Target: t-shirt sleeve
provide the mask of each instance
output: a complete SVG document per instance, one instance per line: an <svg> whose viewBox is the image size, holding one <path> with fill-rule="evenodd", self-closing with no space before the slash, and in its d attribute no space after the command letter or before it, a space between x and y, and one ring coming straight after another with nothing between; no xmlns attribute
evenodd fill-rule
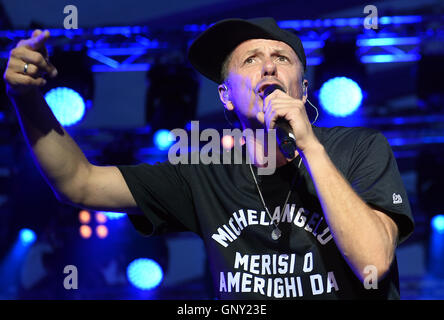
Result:
<svg viewBox="0 0 444 320"><path fill-rule="evenodd" d="M167 162L152 165L143 163L142 164L126 166L118 166L139 208L143 213L143 215L128 214L128 217L137 230L145 235L154 235L169 232L191 231L200 234L197 220L195 214L194 206L189 185L181 173L179 165L173 165Z"/></svg>
<svg viewBox="0 0 444 320"><path fill-rule="evenodd" d="M356 144L351 158L350 169L348 173L349 180L353 188L366 203L383 212L390 216L398 226L399 234L399 241L403 243L413 231L414 227L414 221L406 191L392 150L387 140L383 134L377 131L372 131L371 134L367 135Z"/></svg>

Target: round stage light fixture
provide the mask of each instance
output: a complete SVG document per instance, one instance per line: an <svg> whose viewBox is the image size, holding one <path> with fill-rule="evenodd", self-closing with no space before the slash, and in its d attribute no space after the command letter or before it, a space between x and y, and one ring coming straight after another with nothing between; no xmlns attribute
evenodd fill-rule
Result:
<svg viewBox="0 0 444 320"><path fill-rule="evenodd" d="M66 87L57 87L52 89L45 94L45 99L55 116L62 126L71 126L80 122L83 118L85 114L86 107L85 102L81 95L74 90Z"/></svg>
<svg viewBox="0 0 444 320"><path fill-rule="evenodd" d="M319 94L319 100L321 105L326 112L336 117L346 117L354 113L361 105L363 98L363 94L359 85L352 79L345 77L335 77L327 81L321 86Z"/></svg>
<svg viewBox="0 0 444 320"><path fill-rule="evenodd" d="M163 271L160 265L155 261L151 259L143 258L138 258L133 261L128 265L127 270L127 277L130 283L135 287L142 290L151 290L155 288L160 284L163 279Z"/></svg>

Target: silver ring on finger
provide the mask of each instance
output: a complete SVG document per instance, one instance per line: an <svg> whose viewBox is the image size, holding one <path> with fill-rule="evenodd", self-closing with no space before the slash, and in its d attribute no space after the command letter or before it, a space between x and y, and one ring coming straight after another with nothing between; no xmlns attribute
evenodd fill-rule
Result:
<svg viewBox="0 0 444 320"><path fill-rule="evenodd" d="M28 67L28 63L25 63L23 71L25 75L26 73L27 75Z"/></svg>

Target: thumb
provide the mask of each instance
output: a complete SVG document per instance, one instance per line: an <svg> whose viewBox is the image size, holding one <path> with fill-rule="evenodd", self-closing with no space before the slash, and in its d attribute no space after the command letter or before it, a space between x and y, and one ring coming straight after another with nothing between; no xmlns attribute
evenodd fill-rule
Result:
<svg viewBox="0 0 444 320"><path fill-rule="evenodd" d="M262 124L266 123L265 122L265 116L264 112L261 111L257 113L256 117L258 121Z"/></svg>

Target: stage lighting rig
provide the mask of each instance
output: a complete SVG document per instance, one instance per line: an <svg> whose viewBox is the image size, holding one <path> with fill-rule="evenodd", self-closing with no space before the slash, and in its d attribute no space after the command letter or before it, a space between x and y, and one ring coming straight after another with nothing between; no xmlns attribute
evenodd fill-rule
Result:
<svg viewBox="0 0 444 320"><path fill-rule="evenodd" d="M94 91L94 81L93 74L91 70L91 62L84 49L76 51L66 51L56 46L50 58L51 63L55 66L58 71L57 77L48 79L47 85L43 89L44 96L48 104L61 124L65 126L70 126L80 122L83 118L88 108L92 106Z"/></svg>
<svg viewBox="0 0 444 320"><path fill-rule="evenodd" d="M320 104L326 112L336 117L345 117L354 113L360 107L364 97L365 79L365 68L356 55L356 39L355 35L339 35L330 38L325 41L323 50L323 62L319 65L315 67L314 75L315 79L315 91L319 89L318 99Z"/></svg>

